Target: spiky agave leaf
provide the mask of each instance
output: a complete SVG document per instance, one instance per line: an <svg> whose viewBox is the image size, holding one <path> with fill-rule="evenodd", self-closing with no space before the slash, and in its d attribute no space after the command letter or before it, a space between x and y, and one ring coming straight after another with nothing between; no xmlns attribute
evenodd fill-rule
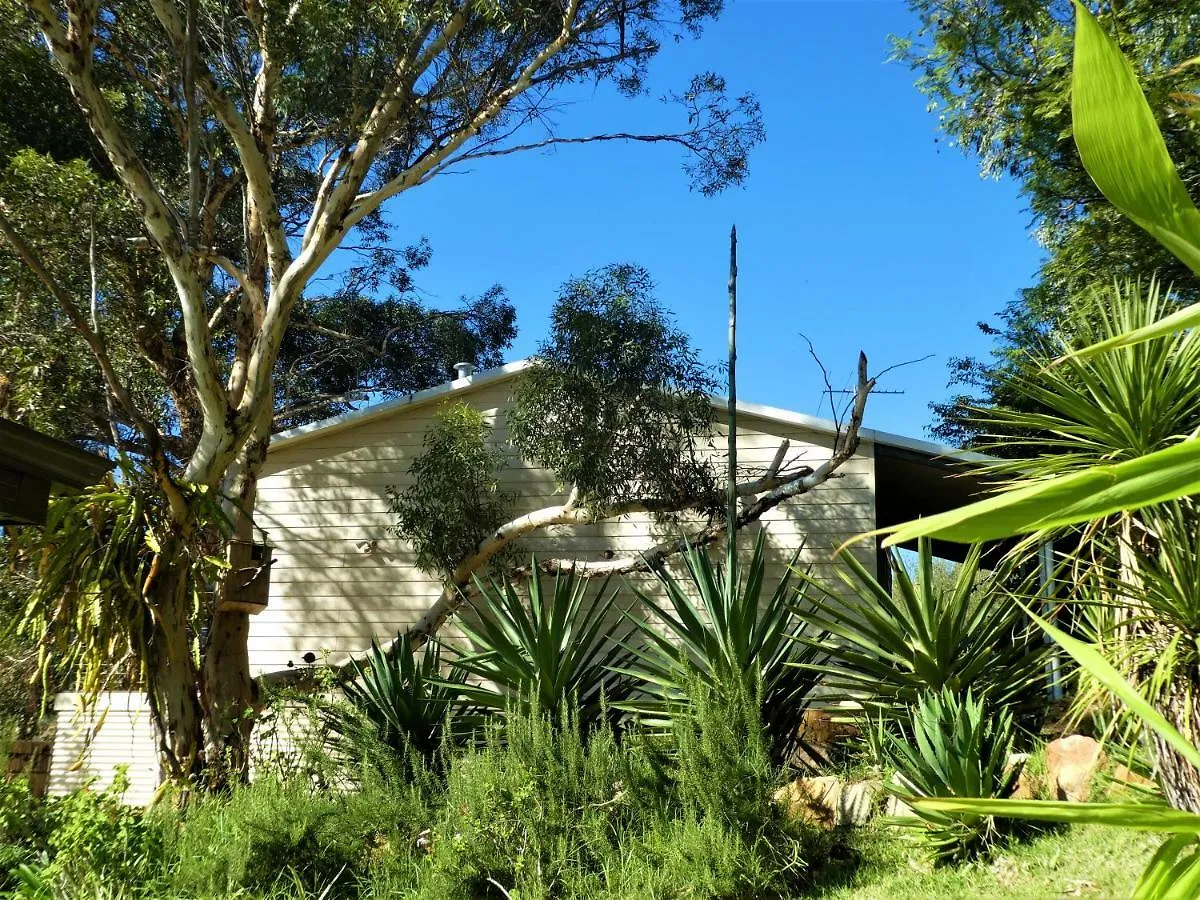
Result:
<svg viewBox="0 0 1200 900"><path fill-rule="evenodd" d="M340 686L343 701L319 705L319 714L333 748L345 757L360 763L372 761L372 755L381 749L394 755L390 763L406 764L410 755L432 765L443 746L463 740L479 723L462 698L462 677L454 672L444 677L440 645L432 641L417 653L410 652L402 633L387 649L374 642L363 660L354 660Z"/></svg>
<svg viewBox="0 0 1200 900"><path fill-rule="evenodd" d="M565 708L571 710L586 731L599 722L604 712L629 697L632 681L620 671L628 664L628 653L624 645L631 629L618 606L620 590L607 579L593 590L591 580L567 572L548 577L540 572L535 557L530 568L534 575L521 589L505 574L499 581L475 579L479 596L470 602L475 615L461 617L459 627L469 641L469 649L457 651L452 668L466 676L460 691L479 707L501 714L514 707L526 712L533 708L555 718Z"/></svg>
<svg viewBox="0 0 1200 900"><path fill-rule="evenodd" d="M871 718L902 716L927 691L945 688L961 692L970 689L993 704L1033 715L1040 708L1046 648L1036 631L1030 628L1019 605L994 580L982 585L979 578L980 548L975 545L955 572L954 585L944 589L936 583L931 542L921 538L917 552L918 578L914 580L896 553L889 554L895 596L851 553L844 556L845 567L837 573L844 589L838 592L807 575L802 576L812 587L813 604L797 612L812 628L830 636L819 645L828 655L825 683L838 698L860 703Z"/></svg>
<svg viewBox="0 0 1200 900"><path fill-rule="evenodd" d="M642 682L640 695L624 705L648 727L668 727L679 706L689 700L689 687L699 678L715 686L730 684L760 699L763 724L769 733L772 755L778 763L791 758L800 744L800 727L825 656L819 637L796 612L797 585L789 565L767 595L765 537L761 531L732 593L728 590L723 567L714 564L702 549L691 548L683 557L685 576L681 579L665 568L655 572L665 601L640 588L632 587L647 615L631 618L642 640L632 648L636 658L628 673Z"/></svg>
<svg viewBox="0 0 1200 900"><path fill-rule="evenodd" d="M896 772L899 787L892 790L904 800L931 797L994 798L1010 795L1020 772L1009 764L1013 743L1013 723L1010 711L985 704L968 689L964 694L947 687L921 695L912 708L908 723L880 720L869 734L875 755ZM905 823L916 829L933 857L942 861L955 860L990 844L1002 832L992 817L972 812L950 813L916 806L918 819Z"/></svg>

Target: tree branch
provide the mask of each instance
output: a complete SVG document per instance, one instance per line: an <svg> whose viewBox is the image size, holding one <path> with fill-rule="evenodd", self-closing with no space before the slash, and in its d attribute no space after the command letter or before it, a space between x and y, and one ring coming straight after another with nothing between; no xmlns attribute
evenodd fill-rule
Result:
<svg viewBox="0 0 1200 900"><path fill-rule="evenodd" d="M600 513L579 505L574 491L566 503L526 514L499 527L452 571L439 598L407 632L406 637L414 651L430 639L464 601L464 591L474 575L507 546L527 534L558 524L589 524L638 512L679 512L699 507L705 498L692 497L677 501L635 499ZM736 485L737 498L755 498L735 519L735 531L761 518L765 513L789 499L809 492L835 476L839 468L854 455L860 445L860 432L867 399L877 381L868 376L866 355L860 352L857 387L847 428L838 430L830 458L815 468L808 468L783 476L777 474L789 442L781 445L767 473L757 479ZM712 543L726 532L725 522L711 525L690 536L663 544L636 558L590 562L550 560L538 565L546 571L573 571L585 576L655 570L668 558L691 547Z"/></svg>
<svg viewBox="0 0 1200 900"><path fill-rule="evenodd" d="M101 333L90 326L83 312L45 265L36 251L15 228L7 217L2 203L0 203L0 234L10 243L20 260L43 285L90 349L103 375L109 395L118 401L124 413L142 435L146 442L156 475L174 512L186 521L187 503L172 482L163 446L162 436L157 427L142 414L114 368Z"/></svg>

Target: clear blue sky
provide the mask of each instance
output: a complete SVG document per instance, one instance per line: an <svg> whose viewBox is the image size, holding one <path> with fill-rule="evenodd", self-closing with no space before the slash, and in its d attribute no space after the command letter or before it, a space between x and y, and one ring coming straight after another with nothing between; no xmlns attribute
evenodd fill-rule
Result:
<svg viewBox="0 0 1200 900"><path fill-rule="evenodd" d="M638 262L652 272L662 299L710 361L725 356L727 235L732 222L739 230L739 396L748 400L817 414L823 385L798 333L807 333L836 378L835 388L849 384L858 349L866 350L873 370L931 353L931 360L893 373L881 387L906 391L903 396L879 396L868 406L867 425L922 438L932 418L927 403L946 397L948 357L985 352L990 344L974 325L997 311L1033 278L1040 255L1015 184L981 179L974 161L944 144L907 67L887 61L889 33L908 33L914 21L900 0L736 0L699 41L666 46L653 65L650 97L630 102L607 90L589 92L559 115L562 134L680 127L674 110L654 100L698 71L713 69L726 77L732 92L755 91L762 105L768 137L753 156L747 185L711 199L689 192L678 152L665 146L593 145L479 162L467 174L447 175L404 195L388 208L399 241L428 236L434 261L417 279L428 300L441 305L501 282L517 305L519 336L509 358L528 356L545 335L548 310L563 280L609 262Z"/></svg>

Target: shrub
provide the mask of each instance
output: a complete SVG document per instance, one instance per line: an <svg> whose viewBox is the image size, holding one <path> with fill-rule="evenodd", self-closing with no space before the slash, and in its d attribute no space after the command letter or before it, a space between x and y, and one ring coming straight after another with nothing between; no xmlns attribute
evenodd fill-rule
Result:
<svg viewBox="0 0 1200 900"><path fill-rule="evenodd" d="M811 627L828 633L834 640L820 643L829 655L829 673L824 682L837 696L859 702L871 718L905 716L924 694L944 689L961 694L968 690L997 708L1012 708L1024 724L1031 724L1042 713L1045 646L1009 593L993 585L978 585L980 547L972 547L949 588L940 588L934 576L934 559L930 540L919 541L917 559L918 579L914 581L895 552L889 556L895 596L852 554L845 554L845 571L838 572L849 593L844 597L804 576L822 595L812 607L800 612Z"/></svg>
<svg viewBox="0 0 1200 900"><path fill-rule="evenodd" d="M448 776L442 812L433 834L432 870L424 886L424 895L442 897L499 895L499 888L524 897L559 894L567 883L599 889L606 862L636 817L635 784L650 776L644 760L633 747L618 749L611 729L600 727L585 745L576 716L566 709L555 721L535 711L510 714L503 730L493 724L481 749L456 756Z"/></svg>
<svg viewBox="0 0 1200 900"><path fill-rule="evenodd" d="M822 641L797 612L796 587L789 570L764 596L766 575L765 536L760 531L749 560L732 592L728 591L724 567L713 564L704 550L692 549L684 556L686 578L679 578L664 568L656 573L667 598L665 604L645 592L634 589L652 621L636 620L643 639L631 672L643 682L644 696L627 705L648 725L667 723L692 700L688 685L725 685L739 694L733 705L752 695L760 705L756 713L766 730L771 758L778 764L790 759L798 747L800 726L825 658Z"/></svg>
<svg viewBox="0 0 1200 900"><path fill-rule="evenodd" d="M46 805L32 794L28 781L24 776L11 779L0 779L0 890L12 889L17 884L12 873L19 865L35 863L38 856L48 851L47 839L50 829L49 817Z"/></svg>
<svg viewBox="0 0 1200 900"><path fill-rule="evenodd" d="M531 568L536 573L522 592L507 578L486 583L476 580L480 598L472 603L477 615L476 621L460 620L460 628L472 642L473 649L453 659L454 668L473 677L457 688L476 705L500 715L512 709L539 710L553 718L562 710L569 710L586 732L597 724L608 704L626 700L632 687L630 678L616 670L628 665L629 653L623 647L632 627L622 622L618 589L609 589L607 581L592 593L589 580L570 574L555 575L548 590L535 558Z"/></svg>
<svg viewBox="0 0 1200 900"><path fill-rule="evenodd" d="M256 897L278 891L302 889L328 898L357 897L377 859L397 847L411 846L426 819L419 793L409 786L370 780L352 792L340 793L314 790L305 778L284 782L267 777L233 789L228 795L212 795L197 799L181 817L163 816L159 822L172 862L170 885L176 896L220 897L245 893Z"/></svg>
<svg viewBox="0 0 1200 900"><path fill-rule="evenodd" d="M446 743L454 743L475 721L464 707L461 696L465 673L452 674L449 680L443 678L440 645L430 642L421 653L413 654L401 634L391 648L384 650L373 642L365 662L352 661L350 675L341 683L342 702L317 702L316 715L329 737L330 749L355 765L373 767L380 772L404 770L411 774L414 767L430 767Z"/></svg>
<svg viewBox="0 0 1200 900"><path fill-rule="evenodd" d="M163 845L160 832L147 821L140 810L123 804L122 797L130 784L122 767L107 789L98 792L86 787L70 794L41 803L21 797L22 805L5 813L5 820L14 815L28 815L25 849L36 854L14 873L22 888L18 896L74 897L105 884L124 884L153 896L152 888L161 872Z"/></svg>
<svg viewBox="0 0 1200 900"><path fill-rule="evenodd" d="M1020 772L1009 765L1013 744L1013 724L1010 710L989 708L968 690L964 697L948 687L922 696L912 709L908 722L880 720L871 735L872 747L884 765L894 770L900 787L892 791L904 800L929 797L997 798L1010 795ZM934 858L943 862L958 859L992 844L1001 832L996 820L989 816L970 813L943 813L918 807L916 820L901 820L919 830L920 837Z"/></svg>

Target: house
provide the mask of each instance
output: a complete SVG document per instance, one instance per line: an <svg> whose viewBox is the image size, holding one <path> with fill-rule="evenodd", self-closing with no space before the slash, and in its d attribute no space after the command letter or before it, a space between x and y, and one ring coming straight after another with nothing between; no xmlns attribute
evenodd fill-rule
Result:
<svg viewBox="0 0 1200 900"><path fill-rule="evenodd" d="M271 550L268 605L251 620L249 652L252 669L259 675L362 652L373 639L387 640L412 623L435 601L442 587L439 578L416 569L412 548L390 531L393 521L384 489L409 484L408 470L439 407L458 400L476 406L492 422L498 442L505 442L505 415L515 382L530 363L523 361L454 380L416 394L275 435L259 484L255 519ZM980 490L982 484L962 464L983 459L923 441L864 429L860 448L835 477L813 491L770 510L756 527L765 530L773 566L780 575L795 550L817 575L832 574L833 551L846 540L873 528L958 506ZM766 470L786 439L789 462L814 466L831 455L837 432L834 422L750 403L738 403L739 465ZM647 515L583 526L560 526L522 541L523 551L586 561L614 550L626 554L648 549L664 538ZM552 474L513 457L500 488L520 495L514 515L565 500ZM106 734L123 746L138 704L117 698L94 745L109 753ZM850 549L874 569L878 551L866 541ZM723 439L709 451L723 458ZM135 779L134 790L140 797L147 788ZM51 780L54 789L65 789L68 782ZM89 762L80 771L97 771Z"/></svg>
<svg viewBox="0 0 1200 900"><path fill-rule="evenodd" d="M338 657L363 650L373 638L387 639L414 622L436 599L442 587L438 578L415 569L412 549L389 531L394 521L384 494L386 486L406 487L412 460L422 452L422 439L440 405L461 400L476 407L493 423L498 441L505 441L505 416L514 382L529 365L529 360L466 376L412 395L275 435L259 485L256 519L273 551L268 606L251 621L249 653L252 667L259 674L304 664L305 658ZM851 537L875 528L960 505L981 489L979 480L963 470L962 462L984 459L919 440L863 429L861 446L837 478L768 512L761 522L779 571L794 551L803 546L802 561L820 571L832 565L833 550ZM799 413L747 403L738 403L738 465L764 471L786 439L788 460L814 466L831 455L836 434L835 423ZM664 538L646 514L585 526L560 526L522 541L523 551L589 561L613 549L625 554L648 549ZM500 488L520 495L514 515L566 500L552 474L514 458ZM852 548L875 568L876 551L869 541ZM724 459L724 437L712 452ZM726 401L715 397L720 422Z"/></svg>

